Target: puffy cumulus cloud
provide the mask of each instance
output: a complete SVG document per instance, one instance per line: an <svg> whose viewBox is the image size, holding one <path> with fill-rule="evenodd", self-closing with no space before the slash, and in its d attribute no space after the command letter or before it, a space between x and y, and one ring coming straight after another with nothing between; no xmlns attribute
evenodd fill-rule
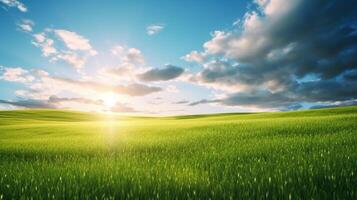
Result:
<svg viewBox="0 0 357 200"><path fill-rule="evenodd" d="M147 82L166 81L174 79L178 77L184 73L184 69L180 67L172 65L167 65L162 68L152 68L145 65L145 61L144 57L139 49L133 48L129 48L125 46L119 45L115 45L111 50L112 55L119 57L120 61L117 67L109 69L104 70L103 73L104 76L111 76L121 80L132 81Z"/></svg>
<svg viewBox="0 0 357 200"><path fill-rule="evenodd" d="M19 23L17 25L21 31L28 32L32 32L33 30L33 26L35 25L33 21L28 19L24 19Z"/></svg>
<svg viewBox="0 0 357 200"><path fill-rule="evenodd" d="M51 39L46 37L45 33L38 33L33 35L34 39L34 40L32 43L32 44L41 49L42 53L43 56L47 57L52 55L56 55L58 52L56 48L54 46L54 40Z"/></svg>
<svg viewBox="0 0 357 200"><path fill-rule="evenodd" d="M64 61L78 69L82 68L86 62L87 61L87 57L78 55L77 53L70 51L66 51L61 53L57 54L57 56L52 58L51 61L63 60Z"/></svg>
<svg viewBox="0 0 357 200"><path fill-rule="evenodd" d="M125 61L130 63L137 64L143 64L145 63L144 58L142 55L140 50L135 48L130 48L130 50L129 48L126 56L126 60Z"/></svg>
<svg viewBox="0 0 357 200"><path fill-rule="evenodd" d="M144 57L139 49L133 48L128 48L124 46L119 45L115 45L111 50L112 55L114 55L120 58L121 62L125 64L139 65L143 65L145 64L145 60Z"/></svg>
<svg viewBox="0 0 357 200"><path fill-rule="evenodd" d="M177 78L178 77L184 72L184 69L181 68L173 65L167 65L163 68L154 68L150 69L143 73L138 75L139 79L143 81L165 81Z"/></svg>
<svg viewBox="0 0 357 200"><path fill-rule="evenodd" d="M196 51L193 51L188 54L182 57L182 59L188 62L195 62L201 64L203 64L206 60L207 54L205 53L200 52Z"/></svg>
<svg viewBox="0 0 357 200"><path fill-rule="evenodd" d="M154 35L160 32L164 29L165 25L163 24L153 24L148 26L147 25L146 30L148 35Z"/></svg>
<svg viewBox="0 0 357 200"><path fill-rule="evenodd" d="M191 81L201 84L206 85L210 87L227 91L231 92L244 90L249 87L251 87L251 84L246 83L242 80L251 78L248 76L243 76L243 73L241 73L241 68L239 68L237 64L233 64L229 62L221 60L215 60L204 64L203 66L203 70L191 77Z"/></svg>
<svg viewBox="0 0 357 200"><path fill-rule="evenodd" d="M19 11L23 12L27 12L28 9L27 8L23 3L17 0L0 0L0 2L4 4L9 7L16 7Z"/></svg>
<svg viewBox="0 0 357 200"><path fill-rule="evenodd" d="M318 0L314 1L304 0L294 0L290 1L278 0L256 0L255 4L257 8L246 13L240 22L242 26L235 26L235 30L227 31L215 31L212 35L212 39L203 44L204 52L190 53L191 57L202 55L207 55L203 70L193 76L191 80L217 89L224 90L230 94L225 99L221 99L220 103L228 105L249 105L263 107L285 108L302 102L317 103L352 100L356 98L356 89L355 73L357 66L357 4L352 0L340 1L336 0L328 1ZM310 80L310 76L317 77Z"/></svg>
<svg viewBox="0 0 357 200"><path fill-rule="evenodd" d="M9 68L1 66L0 67L0 80L3 80L12 82L16 82L25 83L32 82L35 78L35 77L31 75L29 71L20 67Z"/></svg>
<svg viewBox="0 0 357 200"><path fill-rule="evenodd" d="M97 51L93 49L88 39L74 32L62 29L46 29L44 32L33 34L33 40L32 42L35 46L40 48L44 57L49 57L51 62L56 62L60 60L65 62L76 68L78 70L82 68L90 57L97 55ZM62 42L63 46L60 45Z"/></svg>

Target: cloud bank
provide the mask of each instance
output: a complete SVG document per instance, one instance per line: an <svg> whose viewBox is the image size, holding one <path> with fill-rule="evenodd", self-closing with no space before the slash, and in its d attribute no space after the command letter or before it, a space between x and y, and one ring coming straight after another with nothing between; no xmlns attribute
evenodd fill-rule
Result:
<svg viewBox="0 0 357 200"><path fill-rule="evenodd" d="M191 81L209 87L227 92L227 97L219 100L221 104L232 106L241 105L276 108L284 109L302 103L322 103L353 100L357 98L357 83L356 79L357 67L357 3L352 0L340 1L336 0L328 1L318 0L314 1L304 0L261 0L255 2L256 9L246 13L238 28L228 31L215 31L212 35L212 39L204 43L202 52L194 51L184 57L187 61L196 62L203 65L203 69L191 77Z"/></svg>

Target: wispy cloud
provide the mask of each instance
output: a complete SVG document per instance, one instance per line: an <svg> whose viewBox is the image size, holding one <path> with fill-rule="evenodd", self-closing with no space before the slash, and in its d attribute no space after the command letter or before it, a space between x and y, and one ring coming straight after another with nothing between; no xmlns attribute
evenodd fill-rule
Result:
<svg viewBox="0 0 357 200"><path fill-rule="evenodd" d="M33 30L33 26L35 25L33 21L28 19L23 19L20 24L19 22L17 25L21 31L28 32L32 32Z"/></svg>
<svg viewBox="0 0 357 200"><path fill-rule="evenodd" d="M163 24L153 24L148 26L147 25L146 30L148 35L154 35L162 31L165 27L165 25Z"/></svg>
<svg viewBox="0 0 357 200"><path fill-rule="evenodd" d="M203 52L193 51L188 54L182 57L182 59L188 62L195 62L201 64L203 64L206 60L207 54Z"/></svg>
<svg viewBox="0 0 357 200"><path fill-rule="evenodd" d="M135 96L144 96L153 93L162 91L162 88L139 83L117 84L114 83L108 84L91 81L79 80L67 78L51 76L46 71L40 70L33 70L29 71L19 67L15 68L3 68L2 73L0 79L13 82L26 83L30 90L31 88L33 93L61 93L65 92L83 94L83 95L90 94L89 96L95 94L102 93L106 93L110 92L122 95Z"/></svg>
<svg viewBox="0 0 357 200"><path fill-rule="evenodd" d="M38 33L33 35L34 40L32 43L32 44L41 49L42 53L43 56L47 57L53 54L57 54L57 51L55 47L54 46L54 40L50 38L49 38L44 34L46 33Z"/></svg>
<svg viewBox="0 0 357 200"><path fill-rule="evenodd" d="M88 58L97 55L97 51L92 47L88 39L81 35L72 31L61 29L46 29L44 32L33 34L34 39L32 43L37 47L41 48L42 56L49 57L51 62L56 62L60 60L64 61L79 70L84 66ZM63 46L56 44L62 42Z"/></svg>
<svg viewBox="0 0 357 200"><path fill-rule="evenodd" d="M54 29L53 31L64 43L67 47L68 49L73 50L79 50L88 52L89 54L93 56L97 54L97 53L92 47L90 44L89 40L83 36L82 36L75 32L62 29Z"/></svg>
<svg viewBox="0 0 357 200"><path fill-rule="evenodd" d="M19 83L23 84L24 89L16 90L15 93L20 100L4 100L0 101L0 104L4 104L26 108L72 108L77 109L78 104L87 110L88 107L93 108L93 110L108 110L107 104L103 103L107 100L108 94L118 97L117 105L111 108L113 112L138 112L133 108L121 101L124 98L138 98L162 91L164 90L160 87L139 83L131 82L120 84L111 82L103 83L104 82L91 81L97 79L83 80L82 78L74 79L52 76L47 71L33 69L29 70L19 67L12 68L6 67L1 67L0 74L0 80Z"/></svg>
<svg viewBox="0 0 357 200"><path fill-rule="evenodd" d="M27 8L23 3L17 0L0 0L0 2L4 4L9 7L16 7L19 11L23 12L27 12L28 9Z"/></svg>

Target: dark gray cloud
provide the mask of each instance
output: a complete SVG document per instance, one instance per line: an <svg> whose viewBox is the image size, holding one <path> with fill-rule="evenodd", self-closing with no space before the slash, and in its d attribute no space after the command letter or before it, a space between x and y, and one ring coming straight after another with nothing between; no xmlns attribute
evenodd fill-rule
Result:
<svg viewBox="0 0 357 200"><path fill-rule="evenodd" d="M155 68L147 71L143 73L138 75L138 78L143 81L165 81L169 80L174 79L180 76L184 71L182 68L176 66L170 65L166 65L165 67L161 69Z"/></svg>
<svg viewBox="0 0 357 200"><path fill-rule="evenodd" d="M172 102L172 104L187 104L190 102L187 100L179 100L181 101Z"/></svg>
<svg viewBox="0 0 357 200"><path fill-rule="evenodd" d="M86 104L103 105L103 101L101 100L95 100L84 98L64 98L58 97L54 95L53 95L49 97L48 102L48 103L55 104L65 102L74 102Z"/></svg>
<svg viewBox="0 0 357 200"><path fill-rule="evenodd" d="M352 70L354 71L350 71L345 74L344 74L343 78L349 81L357 81L357 70Z"/></svg>
<svg viewBox="0 0 357 200"><path fill-rule="evenodd" d="M19 107L26 108L37 109L35 108L42 109L52 109L57 107L53 104L48 102L49 101L44 100L40 100L26 99L27 100L10 101L4 100L0 100L0 104L5 104L14 106Z"/></svg>
<svg viewBox="0 0 357 200"><path fill-rule="evenodd" d="M187 105L192 106L194 106L202 104L214 103L221 102L221 100L217 99L210 100L204 99L201 100L192 102Z"/></svg>
<svg viewBox="0 0 357 200"><path fill-rule="evenodd" d="M336 0L329 1L319 0L312 1L308 0L294 0L288 1L282 0L268 1L258 1L258 7L255 11L246 13L241 29L226 32L216 31L212 39L204 44L205 54L210 55L211 61L204 64L204 69L193 77L192 81L223 89L230 92L227 98L220 100L223 105L248 105L262 107L287 108L303 102L313 103L320 102L345 101L357 98L357 72L357 3L353 0L340 1Z"/></svg>
<svg viewBox="0 0 357 200"><path fill-rule="evenodd" d="M102 100L95 100L84 98L76 98L58 97L54 95L51 95L47 100L31 99L22 99L14 101L0 100L0 104L4 104L11 105L19 107L28 108L39 108L46 109L44 108L52 109L59 108L61 103L68 102L72 102L84 104L100 105L104 105Z"/></svg>
<svg viewBox="0 0 357 200"><path fill-rule="evenodd" d="M353 105L348 102L355 102L357 98L357 82L352 82L329 80L321 81L311 81L298 84L293 87L290 87L291 91L287 91L285 90L277 92L273 92L268 90L254 90L247 92L239 92L231 94L224 98L220 99L207 100L205 99L188 104L192 106L202 104L217 102L229 106L257 106L263 108L276 108L282 110L293 110L301 108L301 103L305 102L314 103L321 103L321 105Z"/></svg>

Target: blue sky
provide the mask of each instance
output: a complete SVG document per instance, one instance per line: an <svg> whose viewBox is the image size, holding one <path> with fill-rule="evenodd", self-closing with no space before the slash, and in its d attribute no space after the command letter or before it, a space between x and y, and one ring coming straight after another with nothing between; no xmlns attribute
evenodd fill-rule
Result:
<svg viewBox="0 0 357 200"><path fill-rule="evenodd" d="M244 15L248 1L229 1L223 4L218 1L201 2L197 1L174 1L170 2L156 1L147 2L143 1L105 1L101 3L97 1L88 1L84 3L80 1L24 1L29 12L23 13L15 9L6 8L1 10L1 25L3 32L1 40L1 55L5 65L42 65L41 58L34 59L36 55L36 49L30 42L28 37L16 30L16 24L25 18L35 22L34 30L41 31L46 28L58 28L75 31L88 38L93 46L102 51L106 51L117 43L140 49L146 56L150 64L158 66L170 63L184 64L180 57L194 49L200 49L204 41L210 40L210 32L222 29L229 28L236 19ZM158 35L152 38L146 34L146 27L151 24L163 24L166 28ZM21 63L14 63L14 59L20 59L27 62ZM24 52L19 52L20 48Z"/></svg>
<svg viewBox="0 0 357 200"><path fill-rule="evenodd" d="M354 91L343 88L355 86L356 66L355 62L356 48L356 3L348 1L343 4L333 0L329 3L317 1L313 3L301 0L284 1L280 0L231 1L79 1L0 0L0 25L1 29L0 46L0 108L5 109L30 108L62 108L142 114L186 114L220 112L255 111L300 109L315 106L325 106L355 104ZM327 87L335 87L338 92L330 95L322 95L327 91ZM325 38L327 42L324 51L318 47ZM329 19L334 26L324 23L324 17ZM332 10L335 14L328 17ZM346 40L350 41L350 45L346 45Z"/></svg>

